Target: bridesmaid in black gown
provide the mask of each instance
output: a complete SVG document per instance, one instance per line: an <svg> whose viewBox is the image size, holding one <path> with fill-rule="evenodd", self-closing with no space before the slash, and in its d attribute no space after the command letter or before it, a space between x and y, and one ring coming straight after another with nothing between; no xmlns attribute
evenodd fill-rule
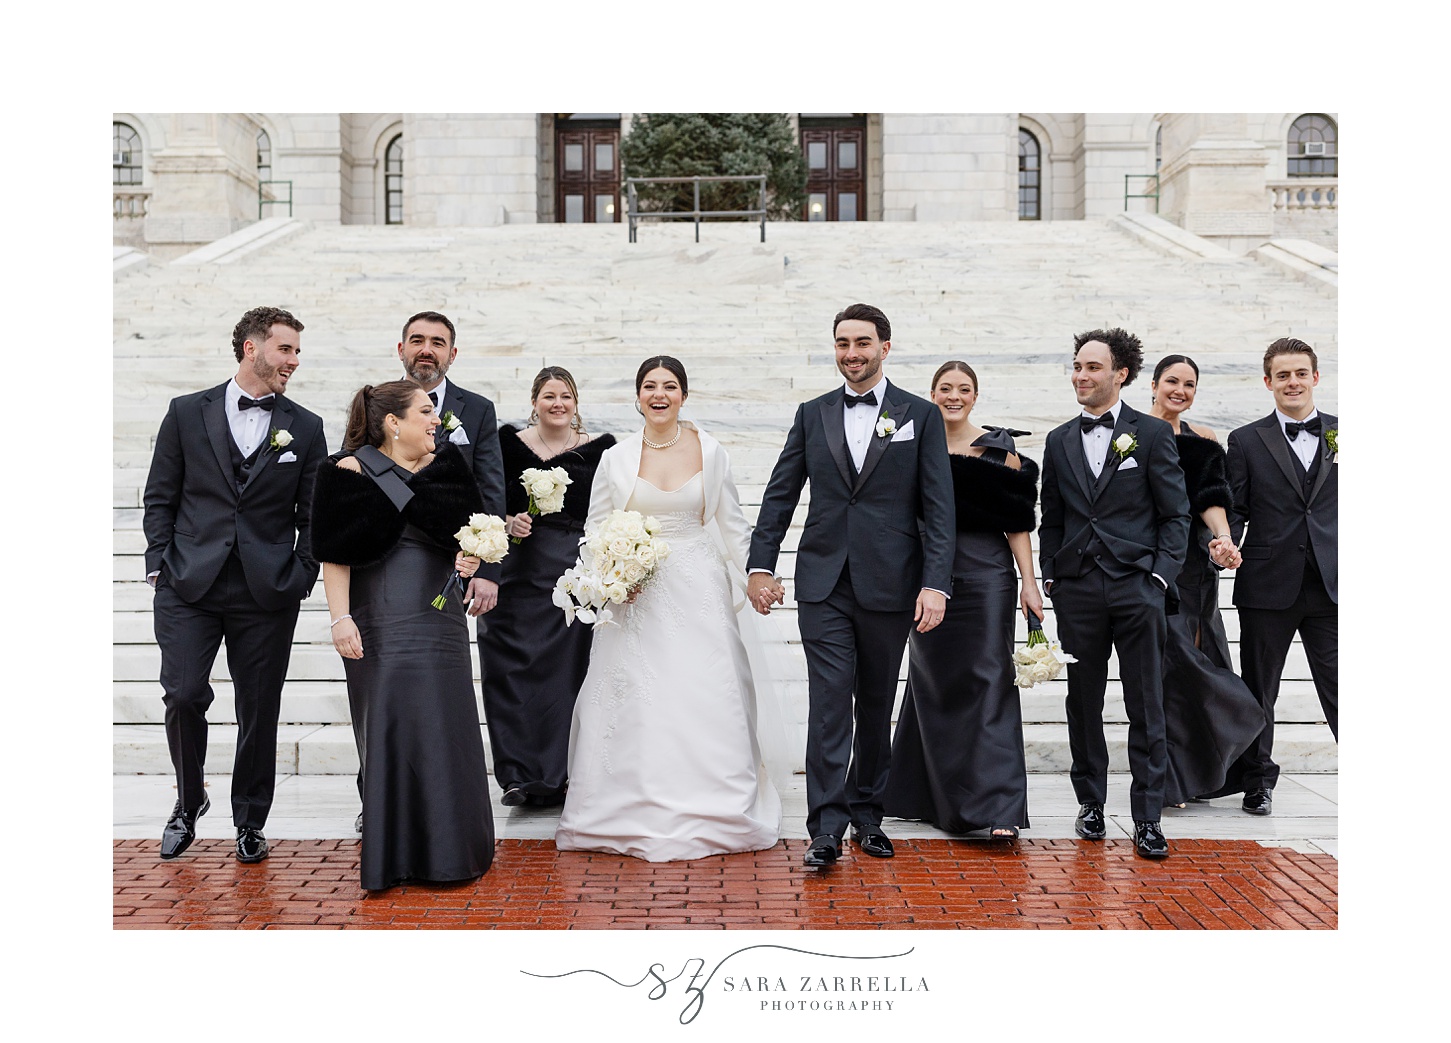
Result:
<svg viewBox="0 0 1451 1043"><path fill-rule="evenodd" d="M480 560L460 553L454 535L484 504L458 447L444 442L435 454L433 432L439 421L429 396L410 379L360 389L351 406L343 453L319 469L312 506L312 552L322 563L334 645L343 657L362 770L363 822L361 885L375 891L413 880L444 882L476 879L491 866L494 834L481 730L475 701L469 635L458 586L451 588L443 610L432 606L452 571L471 576Z"/></svg>
<svg viewBox="0 0 1451 1043"><path fill-rule="evenodd" d="M482 691L496 783L503 789L503 805L550 805L562 803L567 785L567 753L574 701L588 669L592 630L583 623L567 627L564 615L551 599L557 578L575 564L587 514L594 473L605 450L616 443L612 435L590 438L579 415L577 386L570 373L559 367L546 367L536 376L531 391L531 424L523 430L504 424L499 433L504 469L509 533L522 539L504 561L498 603L481 646L488 665ZM532 517L527 511L529 497L519 479L524 469L563 467L572 480L560 512Z"/></svg>
<svg viewBox="0 0 1451 1043"><path fill-rule="evenodd" d="M951 833L987 830L993 839L1011 840L1028 825L1026 766L1020 701L1012 661L1016 606L1042 617L1043 608L1035 577L1029 536L1035 525L1037 464L1018 455L1009 431L977 427L969 418L978 396L978 377L966 362L945 362L933 377L931 397L944 415L956 501L958 531L952 593L943 622L928 634L911 633L908 681L893 742L885 811L895 817L926 820ZM1015 559L1023 582L1020 596L1014 568Z"/></svg>
<svg viewBox="0 0 1451 1043"><path fill-rule="evenodd" d="M1223 450L1210 427L1191 425L1183 416L1193 404L1199 380L1198 366L1186 355L1168 355L1157 364L1151 388L1154 397L1151 413L1173 426L1191 507L1191 528L1186 562L1176 582L1180 598L1178 613L1169 616L1164 658L1164 699L1168 761L1164 805L1182 807L1190 800L1238 792L1243 786L1227 776L1233 763L1263 730L1266 722L1260 703L1233 670L1228 641L1218 604L1219 568L1238 568L1241 556L1230 540L1227 512L1233 506Z"/></svg>

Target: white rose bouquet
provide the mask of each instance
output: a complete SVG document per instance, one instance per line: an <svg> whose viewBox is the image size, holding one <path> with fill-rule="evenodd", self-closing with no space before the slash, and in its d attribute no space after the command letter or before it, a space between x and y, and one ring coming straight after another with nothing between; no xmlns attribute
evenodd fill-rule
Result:
<svg viewBox="0 0 1451 1043"><path fill-rule="evenodd" d="M658 536L659 524L656 519L633 511L615 510L597 529L587 532L580 542L580 554L575 566L567 570L556 583L552 597L553 603L565 612L567 626L577 618L596 627L614 621L611 606L632 602L670 552L669 543Z"/></svg>
<svg viewBox="0 0 1451 1043"><path fill-rule="evenodd" d="M562 510L566 489L573 481L562 466L547 469L535 468L524 469L521 474L521 483L529 496L528 513L535 516L556 513ZM522 542L520 537L512 537L511 542L515 544Z"/></svg>
<svg viewBox="0 0 1451 1043"><path fill-rule="evenodd" d="M458 530L455 536L463 553L479 558L484 562L495 563L503 559L508 553L508 542L503 520L496 516L479 513L471 516L466 524ZM432 607L441 610L446 606L450 590L456 586L462 593L464 588L459 572L453 571L450 575L439 595L432 600Z"/></svg>
<svg viewBox="0 0 1451 1043"><path fill-rule="evenodd" d="M1076 658L1064 651L1058 642L1049 640L1042 627L1041 620L1030 616L1030 629L1026 645L1013 653L1013 660L1015 667L1015 685L1020 688L1030 688L1039 683L1053 680L1060 675L1065 665L1076 662Z"/></svg>

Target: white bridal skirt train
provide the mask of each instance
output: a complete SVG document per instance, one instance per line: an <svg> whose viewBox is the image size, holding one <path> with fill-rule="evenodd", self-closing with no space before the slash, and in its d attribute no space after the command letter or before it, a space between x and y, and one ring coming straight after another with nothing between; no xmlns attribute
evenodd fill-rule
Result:
<svg viewBox="0 0 1451 1043"><path fill-rule="evenodd" d="M750 666L737 623L727 565L701 521L702 481L698 474L677 491L662 492L640 478L628 507L657 518L672 551L632 605L614 607L615 621L595 630L588 672L575 705L569 744L569 787L555 838L558 849L616 852L655 862L769 848L779 840L782 802L763 764L756 732L756 701Z"/></svg>

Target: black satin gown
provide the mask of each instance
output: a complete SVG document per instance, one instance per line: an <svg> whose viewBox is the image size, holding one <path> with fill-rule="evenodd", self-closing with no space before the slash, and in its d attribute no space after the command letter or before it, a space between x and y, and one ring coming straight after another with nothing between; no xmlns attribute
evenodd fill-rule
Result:
<svg viewBox="0 0 1451 1043"><path fill-rule="evenodd" d="M1030 531L1037 465L1022 457L1022 471L1011 469L1002 460L1014 449L1011 437L995 429L973 443L987 449L982 457L951 456L959 525L951 595L942 624L925 634L911 632L908 680L892 746L890 772L884 802L886 815L928 821L944 831L958 833L1001 827L1028 828L1026 765L1020 699L1011 662L1018 588L1014 559L1003 531ZM963 527L1003 521L995 507L1016 488L1020 501L1026 487L1027 525L986 531Z"/></svg>
<svg viewBox="0 0 1451 1043"><path fill-rule="evenodd" d="M568 742L575 699L589 667L592 628L578 621L568 627L562 610L551 602L556 580L576 563L595 470L604 451L616 443L612 435L601 435L572 450L543 461L520 439L518 429L505 424L499 434L504 465L507 511L510 516L527 510L528 496L519 479L524 469L563 467L571 478L561 512L533 517L531 534L513 545L503 562L498 605L488 616L489 625L480 645L486 661L483 700L495 780L502 790L521 789L531 804L548 805L562 802L567 785Z"/></svg>
<svg viewBox="0 0 1451 1043"><path fill-rule="evenodd" d="M1241 791L1242 783L1228 776L1232 764L1263 730L1266 722L1262 706L1233 669L1228 640L1218 605L1219 571L1208 558L1207 545L1212 536L1199 514L1212 505L1230 509L1228 479L1222 479L1224 452L1214 440L1195 435L1186 426L1176 438L1191 505L1192 521L1186 563L1176 582L1180 599L1178 612L1167 617L1168 626L1164 657L1164 700L1168 762L1164 795L1165 805L1185 803L1192 798L1223 795Z"/></svg>
<svg viewBox="0 0 1451 1043"><path fill-rule="evenodd" d="M453 568L454 550L439 546L410 523L387 556L372 566L351 568L350 610L362 637L363 659L344 659L349 694L364 755L361 883L366 890L381 890L410 880L459 881L478 877L490 867L495 847L482 735L474 694L469 632L458 590L451 591L443 611L430 605Z"/></svg>

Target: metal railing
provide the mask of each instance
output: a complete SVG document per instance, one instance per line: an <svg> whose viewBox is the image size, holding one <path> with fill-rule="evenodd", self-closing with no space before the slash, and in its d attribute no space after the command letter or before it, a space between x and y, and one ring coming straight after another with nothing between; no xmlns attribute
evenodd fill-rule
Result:
<svg viewBox="0 0 1451 1043"><path fill-rule="evenodd" d="M263 209L264 205L278 205L285 204L287 208L287 216L292 217L292 180L261 180L259 182L258 221L264 217ZM273 185L286 185L286 198L273 194L269 195L263 187Z"/></svg>
<svg viewBox="0 0 1451 1043"><path fill-rule="evenodd" d="M637 242L637 222L646 219L661 219L665 220L687 218L693 219L695 227L695 241L699 243L699 231L701 218L734 216L760 218L760 241L765 243L766 209L767 204L766 187L767 175L754 175L639 178L626 178L628 227L629 243ZM755 181L759 183L758 207L750 209L701 211L700 206L700 187L702 183ZM646 184L675 184L693 183L694 208L689 211L640 211L636 186Z"/></svg>
<svg viewBox="0 0 1451 1043"><path fill-rule="evenodd" d="M1154 214L1159 213L1159 175L1155 173L1146 175L1134 174L1124 174L1125 181L1124 194L1124 210L1128 211L1128 200L1135 198L1150 198L1154 200ZM1142 179L1146 181L1145 189L1152 188L1152 192L1130 193L1130 183L1131 179Z"/></svg>

